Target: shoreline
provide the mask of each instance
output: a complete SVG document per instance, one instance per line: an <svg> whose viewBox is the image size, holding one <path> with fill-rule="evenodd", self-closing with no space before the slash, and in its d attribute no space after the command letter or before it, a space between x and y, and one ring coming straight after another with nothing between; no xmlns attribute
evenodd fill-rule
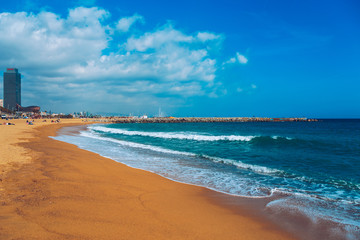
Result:
<svg viewBox="0 0 360 240"><path fill-rule="evenodd" d="M238 239L241 235L242 239L292 239L293 236L279 228L269 221L260 219L260 216L253 216L251 210L238 206L230 206L220 202L214 194L218 196L224 194L203 188L171 181L153 173L131 168L125 165L78 148L73 145L55 140L48 137L56 134L57 130L68 124L59 124L50 126L36 127L32 133L34 138L27 142L17 143L21 147L29 150L32 160L6 173L1 183L5 190L0 192L6 200L2 202L0 224L0 235L22 238L27 235L27 239L47 239L50 235L52 239L76 239L80 238L89 239L117 239L118 234L125 234L123 238L190 239L218 239L223 238ZM107 230L98 232L99 226ZM86 125L79 121L76 125Z"/></svg>
<svg viewBox="0 0 360 240"><path fill-rule="evenodd" d="M268 196L258 196L260 197L244 196L238 195L225 192L205 186L174 179L172 178L150 170L132 166L125 163L120 159L108 157L90 149L83 148L84 150L92 152L120 164L133 169L148 172L160 177L178 184L184 184L193 187L201 188L205 189L204 194L207 200L219 206L225 207L235 213L262 221L269 222L276 228L291 234L291 236L300 239L312 240L319 239L353 239L357 233L347 229L347 225L340 222L333 221L326 218L319 218L314 220L307 212L304 212L298 209L284 208L268 208L267 205L279 200L281 201L290 196L289 194L280 192L274 193ZM59 131L57 135L62 135ZM354 237L351 237L352 233ZM78 134L79 130L76 131Z"/></svg>

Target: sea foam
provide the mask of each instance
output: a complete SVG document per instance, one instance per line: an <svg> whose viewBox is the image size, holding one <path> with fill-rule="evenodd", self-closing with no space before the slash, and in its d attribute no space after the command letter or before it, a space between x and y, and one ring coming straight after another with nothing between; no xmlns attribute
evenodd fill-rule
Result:
<svg viewBox="0 0 360 240"><path fill-rule="evenodd" d="M150 150L158 152L166 153L170 154L174 154L191 156L195 156L197 154L194 154L183 152L171 150L166 149L159 147L148 145L137 143L126 141L119 140L111 138L106 137L102 137L93 132L88 132L84 131L80 133L81 136L86 137L92 138L105 141L112 142L125 146Z"/></svg>
<svg viewBox="0 0 360 240"><path fill-rule="evenodd" d="M228 135L212 136L197 134L182 133L166 132L153 132L135 131L131 131L120 129L109 128L100 126L90 126L89 129L95 130L101 132L111 133L118 134L133 136L143 136L159 138L170 139L182 139L186 140L205 141L247 141L245 142L250 141L256 137L257 136L250 136Z"/></svg>
<svg viewBox="0 0 360 240"><path fill-rule="evenodd" d="M214 157L206 155L199 155L194 153L177 151L173 150L167 149L160 147L125 141L120 140L106 137L102 137L93 131L88 132L84 131L79 134L82 136L115 143L125 146L144 149L158 152L170 154L188 156L195 157L197 156L202 158L207 159L216 163L220 163L235 166L239 168L249 170L261 174L278 174L283 172L283 171L262 166L250 164L245 163L238 160L227 159L223 158Z"/></svg>

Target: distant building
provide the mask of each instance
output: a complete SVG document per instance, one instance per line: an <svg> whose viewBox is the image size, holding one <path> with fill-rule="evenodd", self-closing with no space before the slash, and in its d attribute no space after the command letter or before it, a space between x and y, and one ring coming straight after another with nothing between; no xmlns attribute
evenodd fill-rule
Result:
<svg viewBox="0 0 360 240"><path fill-rule="evenodd" d="M3 97L4 95L3 103L3 107L13 111L16 110L17 105L21 105L21 75L16 68L7 68L7 72L4 72L3 85Z"/></svg>
<svg viewBox="0 0 360 240"><path fill-rule="evenodd" d="M20 112L28 112L39 113L40 111L40 107L38 106L34 106L22 107L19 105L17 105L17 110Z"/></svg>
<svg viewBox="0 0 360 240"><path fill-rule="evenodd" d="M0 107L3 107L3 99L0 99Z"/></svg>

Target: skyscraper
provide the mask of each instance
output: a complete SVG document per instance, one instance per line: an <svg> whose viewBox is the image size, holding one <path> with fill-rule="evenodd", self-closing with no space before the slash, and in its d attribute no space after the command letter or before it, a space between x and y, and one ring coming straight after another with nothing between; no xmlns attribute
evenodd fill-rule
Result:
<svg viewBox="0 0 360 240"><path fill-rule="evenodd" d="M4 95L3 103L3 107L8 109L11 110L15 110L16 108L16 104L21 105L21 75L16 68L7 68L7 72L4 72L3 84L3 97Z"/></svg>

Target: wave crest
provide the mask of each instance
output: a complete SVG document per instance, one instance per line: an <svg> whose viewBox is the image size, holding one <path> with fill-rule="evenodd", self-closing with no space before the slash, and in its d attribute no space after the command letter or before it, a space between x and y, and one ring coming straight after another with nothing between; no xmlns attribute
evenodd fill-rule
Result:
<svg viewBox="0 0 360 240"><path fill-rule="evenodd" d="M199 141L246 141L246 142L250 141L256 137L257 136L249 136L229 135L209 136L205 135L191 134L184 133L162 132L155 132L133 131L128 131L128 130L108 128L100 126L90 126L89 128L93 130L103 132L133 136L143 136L159 138L172 139L192 140Z"/></svg>
<svg viewBox="0 0 360 240"><path fill-rule="evenodd" d="M239 168L249 170L261 174L278 174L283 172L283 171L262 166L250 164L245 163L238 160L219 158L206 155L199 155L194 153L177 151L155 146L148 145L120 140L111 138L98 136L95 132L81 132L80 135L84 137L87 137L105 141L113 142L121 145L130 147L143 149L170 154L187 156L192 157L200 157L212 161L216 163L220 163L234 166Z"/></svg>

